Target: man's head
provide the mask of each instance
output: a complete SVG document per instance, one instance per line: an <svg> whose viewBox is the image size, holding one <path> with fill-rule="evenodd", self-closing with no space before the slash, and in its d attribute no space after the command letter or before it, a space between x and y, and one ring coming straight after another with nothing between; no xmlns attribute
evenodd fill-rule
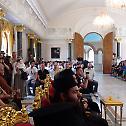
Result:
<svg viewBox="0 0 126 126"><path fill-rule="evenodd" d="M62 101L77 102L77 103L80 102L81 95L79 91L79 88L78 88L76 79L74 74L72 70L68 69L66 69L56 75L54 79L54 87L57 93L58 92L60 94L60 98Z"/></svg>
<svg viewBox="0 0 126 126"><path fill-rule="evenodd" d="M0 63L0 75L2 75L3 77L4 73L4 68L3 64Z"/></svg>
<svg viewBox="0 0 126 126"><path fill-rule="evenodd" d="M15 59L17 58L17 53L16 52L12 52L12 58Z"/></svg>
<svg viewBox="0 0 126 126"><path fill-rule="evenodd" d="M45 68L45 63L43 62L41 62L41 69L44 70Z"/></svg>
<svg viewBox="0 0 126 126"><path fill-rule="evenodd" d="M5 52L3 51L0 52L0 57L2 57L3 58L5 54Z"/></svg>
<svg viewBox="0 0 126 126"><path fill-rule="evenodd" d="M54 69L55 71L58 67L58 62L54 62Z"/></svg>
<svg viewBox="0 0 126 126"><path fill-rule="evenodd" d="M91 62L88 63L88 68L93 68L93 66Z"/></svg>
<svg viewBox="0 0 126 126"><path fill-rule="evenodd" d="M76 70L76 74L79 76L83 76L83 69L81 67L77 67Z"/></svg>
<svg viewBox="0 0 126 126"><path fill-rule="evenodd" d="M34 60L30 61L31 68L32 67L36 66L35 65L35 61Z"/></svg>
<svg viewBox="0 0 126 126"><path fill-rule="evenodd" d="M68 62L66 62L66 69L70 69L70 63Z"/></svg>

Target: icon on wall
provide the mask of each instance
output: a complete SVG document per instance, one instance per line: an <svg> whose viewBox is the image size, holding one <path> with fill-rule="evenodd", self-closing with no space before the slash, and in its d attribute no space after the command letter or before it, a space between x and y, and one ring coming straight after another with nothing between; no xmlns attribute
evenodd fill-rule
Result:
<svg viewBox="0 0 126 126"><path fill-rule="evenodd" d="M60 58L60 48L58 47L54 47L56 48L51 48L51 58Z"/></svg>

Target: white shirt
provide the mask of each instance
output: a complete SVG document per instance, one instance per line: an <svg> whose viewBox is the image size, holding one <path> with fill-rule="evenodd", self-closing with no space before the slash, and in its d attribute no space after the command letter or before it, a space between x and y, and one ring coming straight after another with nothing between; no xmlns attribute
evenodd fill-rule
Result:
<svg viewBox="0 0 126 126"><path fill-rule="evenodd" d="M32 67L28 67L26 70L26 71L28 74L28 79L31 80L31 79L35 80L36 78L36 74L38 71L36 67L30 68Z"/></svg>
<svg viewBox="0 0 126 126"><path fill-rule="evenodd" d="M94 69L93 68L87 69L89 68L85 68L84 71L84 75L86 75L86 72L89 72L89 79L93 80L94 76Z"/></svg>

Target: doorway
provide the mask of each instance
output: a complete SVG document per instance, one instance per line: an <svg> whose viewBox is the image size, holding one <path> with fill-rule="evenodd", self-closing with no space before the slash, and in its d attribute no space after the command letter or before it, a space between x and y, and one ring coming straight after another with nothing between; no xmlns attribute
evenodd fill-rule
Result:
<svg viewBox="0 0 126 126"><path fill-rule="evenodd" d="M102 36L98 33L94 32L92 32L88 33L86 36L85 34L84 41L84 59L85 59L89 61L93 62L93 63L95 70L95 71L99 71L102 72L102 68L103 64L102 60L103 54L103 40ZM100 64L100 68L99 66Z"/></svg>

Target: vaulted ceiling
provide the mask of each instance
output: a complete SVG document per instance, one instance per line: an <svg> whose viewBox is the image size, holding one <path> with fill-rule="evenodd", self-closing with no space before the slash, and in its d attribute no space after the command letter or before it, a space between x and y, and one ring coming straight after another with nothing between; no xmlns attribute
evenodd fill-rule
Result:
<svg viewBox="0 0 126 126"><path fill-rule="evenodd" d="M85 35L89 32L99 32L97 28L93 25L93 21L95 17L99 15L103 12L108 13L113 19L116 27L120 28L124 28L125 25L126 27L126 19L125 14L126 16L126 10L121 11L119 10L113 10L109 8L106 8L105 0L9 0L11 1L5 0L0 0L0 6L5 9L7 13L6 17L10 20L15 23L22 23L35 32L40 36L43 37L47 34L45 33L48 28L64 28L71 29L73 33L74 32L78 32L84 36Z"/></svg>

